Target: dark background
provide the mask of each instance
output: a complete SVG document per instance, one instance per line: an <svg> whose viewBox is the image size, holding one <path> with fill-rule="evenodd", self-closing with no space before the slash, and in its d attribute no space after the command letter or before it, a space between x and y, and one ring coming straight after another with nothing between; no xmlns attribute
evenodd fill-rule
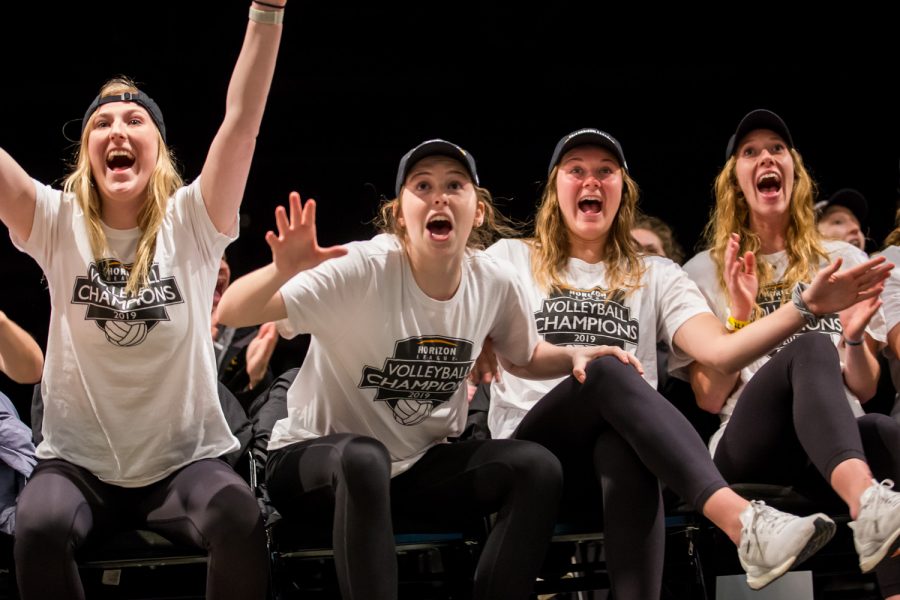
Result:
<svg viewBox="0 0 900 600"><path fill-rule="evenodd" d="M280 56L244 200L241 237L227 250L236 276L268 261L263 235L271 225L273 208L295 189L319 201L319 236L323 245L368 237L379 196L392 193L397 161L406 150L425 139L440 136L462 145L477 157L481 178L507 214L525 220L534 208L553 146L562 135L580 127L600 127L620 139L634 177L643 188L642 207L672 224L690 256L710 209L712 180L723 163L724 146L740 118L751 109L765 106L784 117L824 196L842 187L856 187L870 200L872 250L892 228L897 199L900 116L895 90L900 62L892 16L843 7L839 15L822 10L790 20L771 4L733 17L681 5L662 9L636 3L626 10L603 3L534 5L452 3L355 7L342 4L307 4L292 0L287 9ZM84 110L106 78L122 73L133 77L162 107L172 145L189 180L197 176L223 113L227 83L243 38L248 1L196 2L80 2L59 6L20 3L3 9L0 145L34 177L48 183L61 181L74 148L63 133L76 140ZM1 308L45 344L49 304L37 265L12 247L5 232L0 237L4 298ZM26 408L31 389L0 379L0 388Z"/></svg>

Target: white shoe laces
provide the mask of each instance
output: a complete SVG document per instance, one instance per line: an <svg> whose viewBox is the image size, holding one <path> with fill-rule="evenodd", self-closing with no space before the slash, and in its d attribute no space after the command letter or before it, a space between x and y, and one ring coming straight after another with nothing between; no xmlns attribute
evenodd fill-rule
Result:
<svg viewBox="0 0 900 600"><path fill-rule="evenodd" d="M747 528L748 533L752 534L758 548L762 547L759 537L760 528L770 535L777 535L793 520L793 516L773 508L766 505L764 501L754 500L751 503L753 516L751 521ZM749 534L746 541L746 551L749 553L751 546L751 540Z"/></svg>
<svg viewBox="0 0 900 600"><path fill-rule="evenodd" d="M884 508L890 509L900 506L900 494L892 493L894 485L893 481L889 479L885 479L880 482L873 480L873 484L869 489L874 489L874 493L870 495L868 499L860 509L860 513L864 509L872 514L869 517L876 534L880 533L879 530L879 517Z"/></svg>

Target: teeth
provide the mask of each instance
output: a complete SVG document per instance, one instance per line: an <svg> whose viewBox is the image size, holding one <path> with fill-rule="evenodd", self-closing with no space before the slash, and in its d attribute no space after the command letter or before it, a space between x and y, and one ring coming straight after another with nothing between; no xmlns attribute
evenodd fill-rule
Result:
<svg viewBox="0 0 900 600"><path fill-rule="evenodd" d="M780 183L780 178L776 174L772 173L767 173L760 177L758 181L759 184L763 184L771 182L774 183Z"/></svg>
<svg viewBox="0 0 900 600"><path fill-rule="evenodd" d="M449 219L443 216L436 216L430 219L429 219L428 223L445 222L449 222Z"/></svg>
<svg viewBox="0 0 900 600"><path fill-rule="evenodd" d="M125 150L111 150L108 154L107 158L109 160L120 157L124 157L128 159L132 159L135 157L131 153Z"/></svg>

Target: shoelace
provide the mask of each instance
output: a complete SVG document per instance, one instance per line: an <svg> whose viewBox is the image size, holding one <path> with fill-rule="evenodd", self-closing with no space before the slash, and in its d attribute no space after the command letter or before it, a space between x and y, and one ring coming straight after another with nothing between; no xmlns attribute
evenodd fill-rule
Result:
<svg viewBox="0 0 900 600"><path fill-rule="evenodd" d="M755 539L757 548L762 548L759 538L759 527L757 527L758 522L762 521L769 525L768 530L775 534L780 533L790 520L789 515L784 514L766 505L764 501L755 500L750 502L753 509L753 516L750 524L748 528L752 533ZM746 552L749 553L751 545L750 536L748 536L746 544Z"/></svg>
<svg viewBox="0 0 900 600"><path fill-rule="evenodd" d="M875 492L870 499L870 507L873 514L870 520L876 534L880 534L878 518L883 506L888 505L892 507L900 503L900 495L894 495L886 493L893 490L894 482L890 479L883 479L878 485Z"/></svg>

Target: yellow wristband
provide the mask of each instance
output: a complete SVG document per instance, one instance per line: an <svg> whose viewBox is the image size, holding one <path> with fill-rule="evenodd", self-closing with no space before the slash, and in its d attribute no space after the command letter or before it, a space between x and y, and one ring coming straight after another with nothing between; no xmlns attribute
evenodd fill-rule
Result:
<svg viewBox="0 0 900 600"><path fill-rule="evenodd" d="M730 331L736 331L748 325L750 321L745 321L739 320L731 316L729 316L727 320L726 328Z"/></svg>

